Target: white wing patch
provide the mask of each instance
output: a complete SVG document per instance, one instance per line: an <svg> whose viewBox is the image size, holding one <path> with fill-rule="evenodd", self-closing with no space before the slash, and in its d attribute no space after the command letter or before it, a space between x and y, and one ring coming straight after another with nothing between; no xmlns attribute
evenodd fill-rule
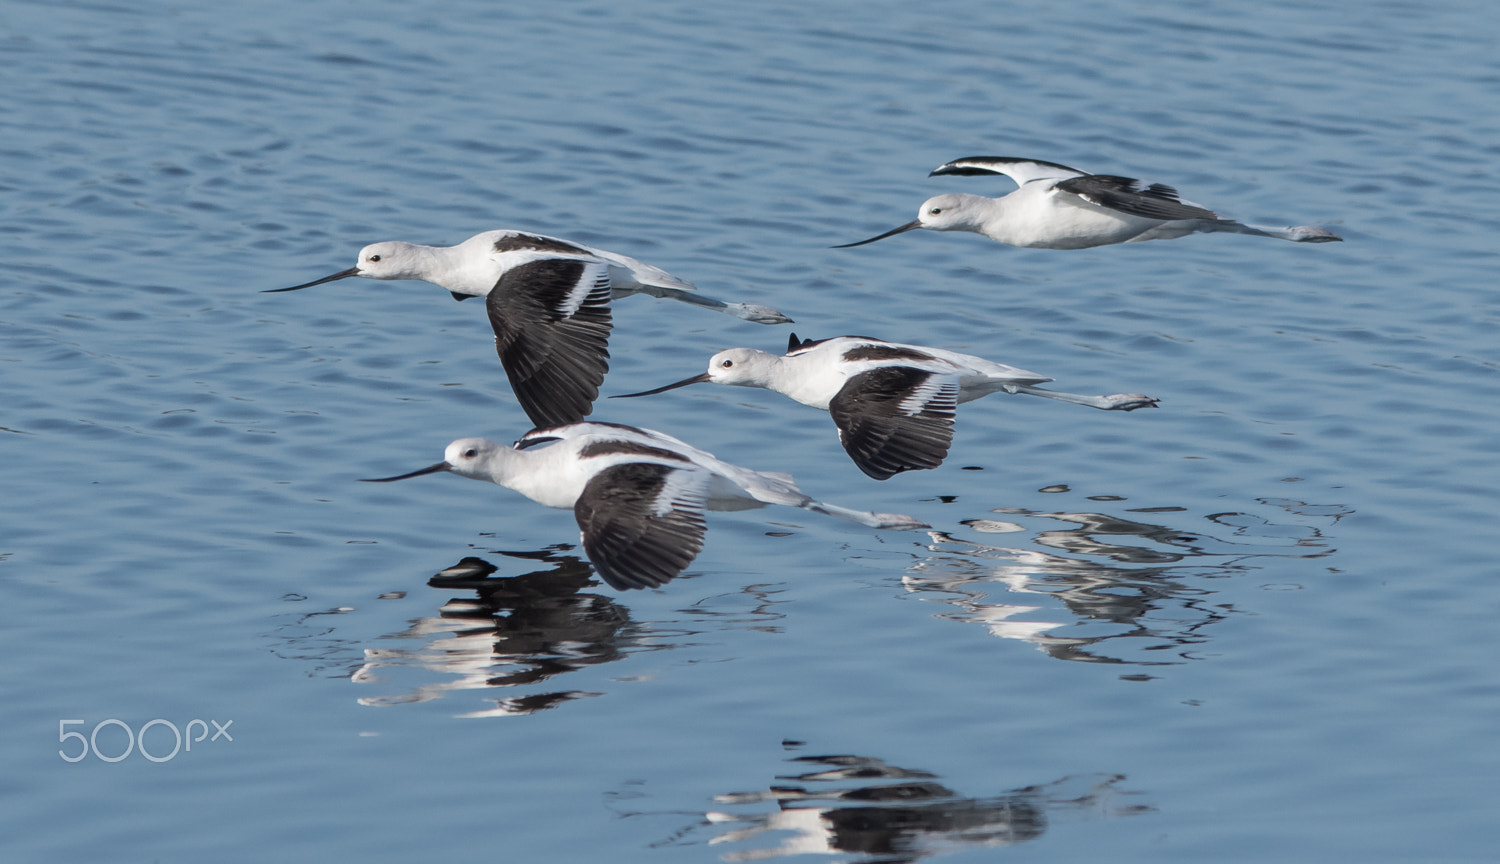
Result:
<svg viewBox="0 0 1500 864"><path fill-rule="evenodd" d="M927 376L923 382L909 392L898 404L899 411L909 416L921 414L932 403L941 401L952 404L956 397L958 389L958 380L953 376L932 374Z"/></svg>
<svg viewBox="0 0 1500 864"><path fill-rule="evenodd" d="M708 471L697 467L682 467L672 465L673 470L666 477L653 503L652 510L652 517L662 517L676 510L687 510L700 513L704 510L711 475Z"/></svg>
<svg viewBox="0 0 1500 864"><path fill-rule="evenodd" d="M565 317L571 317L581 306L591 293L602 288L607 290L610 284L608 267L604 262L588 261L574 288L569 291L564 306L556 311Z"/></svg>

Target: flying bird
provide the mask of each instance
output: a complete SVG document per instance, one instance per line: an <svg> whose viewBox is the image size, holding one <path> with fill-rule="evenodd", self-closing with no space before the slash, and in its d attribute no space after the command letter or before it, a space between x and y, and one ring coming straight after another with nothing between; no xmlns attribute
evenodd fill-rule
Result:
<svg viewBox="0 0 1500 864"><path fill-rule="evenodd" d="M963 158L943 164L928 175L1006 175L1020 188L998 199L963 193L940 194L922 203L916 220L866 240L834 247L845 248L863 245L915 229L975 232L1008 245L1032 248L1073 249L1157 239L1172 239L1195 233L1229 232L1311 243L1335 242L1343 239L1324 228L1311 226L1287 227L1252 226L1220 217L1215 212L1179 198L1176 188L1114 175L1090 174L1052 162L1017 158L980 156Z"/></svg>
<svg viewBox="0 0 1500 864"><path fill-rule="evenodd" d="M608 367L608 340L612 329L611 298L638 293L684 301L759 323L787 323L791 319L768 307L725 302L696 294L695 286L656 267L619 254L552 237L515 230L498 230L481 233L453 247L436 247L391 240L363 247L356 266L314 281L265 293L293 291L351 277L428 281L448 290L456 300L483 295L495 338L496 349L520 405L535 425L556 425L579 421L589 414Z"/></svg>
<svg viewBox="0 0 1500 864"><path fill-rule="evenodd" d="M1033 395L1105 410L1129 411L1156 405L1160 400L1139 394L1085 396L1048 390L1036 386L1054 379L1008 365L952 351L854 336L801 341L792 333L785 356L749 348L732 348L713 355L704 373L655 389L611 398L651 395L697 383L712 383L769 389L831 414L845 450L863 472L880 481L905 471L938 467L949 452L956 405L997 392Z"/></svg>
<svg viewBox="0 0 1500 864"><path fill-rule="evenodd" d="M757 471L730 464L664 433L617 424L585 422L531 430L510 448L483 438L461 438L447 445L443 462L402 475L365 481L388 482L444 471L505 486L545 506L573 510L585 552L601 577L615 589L658 587L684 570L701 550L706 530L704 510L738 510L781 504L851 520L873 528L903 530L931 527L908 516L857 510L817 501L802 493L790 475Z"/></svg>

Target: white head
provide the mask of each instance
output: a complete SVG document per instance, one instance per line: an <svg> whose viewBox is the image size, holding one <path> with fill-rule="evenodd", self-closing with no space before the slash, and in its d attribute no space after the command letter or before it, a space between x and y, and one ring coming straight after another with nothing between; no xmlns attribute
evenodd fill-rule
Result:
<svg viewBox="0 0 1500 864"><path fill-rule="evenodd" d="M781 358L767 352L749 348L732 348L717 353L710 359L705 379L712 383L739 386L764 387L768 376Z"/></svg>
<svg viewBox="0 0 1500 864"><path fill-rule="evenodd" d="M766 387L772 371L782 358L760 350L748 348L733 348L717 353L710 359L707 372L651 390L611 397L616 398L626 398L656 394L698 383L711 383L740 386Z"/></svg>
<svg viewBox="0 0 1500 864"><path fill-rule="evenodd" d="M412 279L426 279L419 267L422 247L401 241L386 241L365 246L360 252L356 266L316 280L287 288L273 289L264 293L274 293L297 290L355 276L383 280Z"/></svg>
<svg viewBox="0 0 1500 864"><path fill-rule="evenodd" d="M454 440L446 447L444 461L412 472L391 477L370 479L364 482L391 482L444 471L467 477L501 484L505 466L509 464L504 454L510 454L510 450L488 439L472 437Z"/></svg>
<svg viewBox="0 0 1500 864"><path fill-rule="evenodd" d="M922 204L918 214L917 227L938 231L962 230L977 231L980 220L979 202L987 202L991 200L979 196L962 193L946 193L928 199Z"/></svg>
<svg viewBox="0 0 1500 864"><path fill-rule="evenodd" d="M979 231L985 202L993 200L964 193L948 193L930 198L922 204L916 220L866 240L837 246L832 248L848 248L864 245L915 229L924 229L940 231L959 230Z"/></svg>
<svg viewBox="0 0 1500 864"><path fill-rule="evenodd" d="M511 450L491 440L479 437L471 437L458 439L450 443L445 450L444 459L448 471L466 477L494 482L499 462L505 458L500 453L510 454Z"/></svg>
<svg viewBox="0 0 1500 864"><path fill-rule="evenodd" d="M400 241L385 241L368 245L361 250L358 257L354 275L366 278L385 280L420 279L418 245Z"/></svg>

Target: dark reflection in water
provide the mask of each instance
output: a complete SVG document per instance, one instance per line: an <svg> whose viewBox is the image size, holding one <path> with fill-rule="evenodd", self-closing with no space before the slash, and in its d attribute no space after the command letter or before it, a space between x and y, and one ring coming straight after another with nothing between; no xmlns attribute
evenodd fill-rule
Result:
<svg viewBox="0 0 1500 864"><path fill-rule="evenodd" d="M725 809L704 813L704 821L682 831L661 845L688 845L703 829L719 832L707 840L709 845L742 844L776 834L776 846L730 851L720 857L726 861L750 861L804 854L841 854L843 860L892 864L981 847L1004 847L1038 838L1063 816L1098 817L1129 816L1152 808L1125 800L1139 795L1122 789L1124 776L1108 774L1067 777L1041 785L1023 787L984 797L965 797L941 784L933 773L892 766L877 758L847 754L792 757L795 773L777 776L776 783L763 791L730 793L714 797ZM777 809L771 812L754 812L769 803Z"/></svg>
<svg viewBox="0 0 1500 864"><path fill-rule="evenodd" d="M595 583L589 563L556 547L538 552L504 552L508 558L545 564L545 568L513 576L492 576L499 568L482 558L468 557L430 578L429 587L465 593L442 604L436 616L414 619L407 628L383 639L416 641L416 647L366 648L364 663L349 676L357 683L373 684L400 670L418 668L443 674L443 680L424 682L401 694L360 698L361 705L386 706L440 699L450 691L535 686L580 669L614 662L634 652L672 647L632 620L627 609L608 596L585 590ZM529 714L600 693L574 689L555 689L496 699L493 706L464 716Z"/></svg>
<svg viewBox="0 0 1500 864"><path fill-rule="evenodd" d="M679 612L673 620L638 622L612 595L590 591L599 585L589 564L562 545L536 551L494 552L496 563L471 555L431 577L428 586L453 595L431 615L410 620L403 630L378 637L381 647L371 647L370 636L357 634L348 607L284 616L271 636L275 654L307 664L311 675L345 678L370 688L388 688L397 692L360 697L359 703L372 706L404 705L441 699L455 691L507 691L484 708L460 715L466 717L526 715L582 698L602 695L597 689L556 687L560 677L617 661L641 652L665 650L689 644L708 630L734 629L777 632L781 616L775 589L753 584L730 594L707 597ZM519 562L534 569L519 575L495 575ZM379 599L407 599L403 591ZM289 594L289 602L306 599Z"/></svg>
<svg viewBox="0 0 1500 864"><path fill-rule="evenodd" d="M1031 641L1056 659L1139 665L1178 663L1197 657L1212 625L1236 611L1231 604L1217 602L1209 580L1281 569L1277 561L1320 559L1334 554L1326 529L1352 511L1338 505L1313 505L1289 499L1259 499L1265 513L1221 512L1202 517L1211 530L1199 532L1094 512L1046 512L1004 508L993 512L1015 517L1072 523L1068 529L1038 531L1031 539L1037 545L1065 553L988 545L933 531L928 556L909 569L903 580L909 591L957 608L938 617L984 625L994 636ZM1028 529L1014 523L985 518L962 523L979 533L1023 532ZM1001 602L991 596L998 593L1012 600L1027 594L1032 603ZM1134 513L1184 512L1182 508L1155 508Z"/></svg>

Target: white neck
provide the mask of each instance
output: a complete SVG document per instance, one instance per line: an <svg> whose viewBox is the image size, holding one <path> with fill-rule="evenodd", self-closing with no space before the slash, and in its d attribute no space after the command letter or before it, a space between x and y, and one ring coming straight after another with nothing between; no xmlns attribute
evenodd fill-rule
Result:
<svg viewBox="0 0 1500 864"><path fill-rule="evenodd" d="M846 380L836 364L825 363L818 354L804 354L790 357L772 357L776 364L772 367L774 378L768 377L765 387L806 405L825 410Z"/></svg>
<svg viewBox="0 0 1500 864"><path fill-rule="evenodd" d="M545 506L565 509L573 506L582 490L583 480L574 483L573 472L567 470L575 461L566 441L534 450L519 451L497 444L481 460L468 464L458 464L451 469L453 473L473 479L494 483L515 491Z"/></svg>
<svg viewBox="0 0 1500 864"><path fill-rule="evenodd" d="M453 247L441 247L419 246L414 250L430 269L425 279L451 292L476 296L487 296L498 280L504 269L490 256L464 254L465 246L461 244Z"/></svg>

